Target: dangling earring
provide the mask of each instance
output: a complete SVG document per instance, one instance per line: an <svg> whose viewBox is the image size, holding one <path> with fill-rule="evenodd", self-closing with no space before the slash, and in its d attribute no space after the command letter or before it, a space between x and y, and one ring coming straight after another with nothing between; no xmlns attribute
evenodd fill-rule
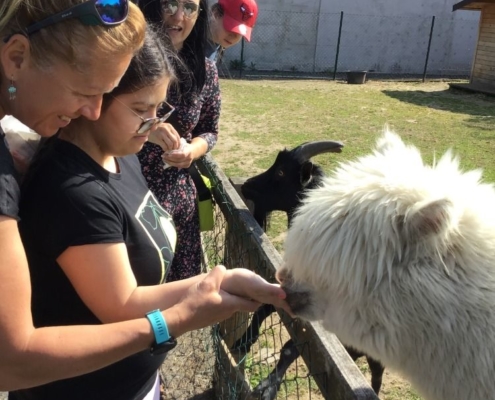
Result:
<svg viewBox="0 0 495 400"><path fill-rule="evenodd" d="M17 88L15 87L13 77L12 77L10 86L8 87L9 97L10 100L14 100L16 97Z"/></svg>

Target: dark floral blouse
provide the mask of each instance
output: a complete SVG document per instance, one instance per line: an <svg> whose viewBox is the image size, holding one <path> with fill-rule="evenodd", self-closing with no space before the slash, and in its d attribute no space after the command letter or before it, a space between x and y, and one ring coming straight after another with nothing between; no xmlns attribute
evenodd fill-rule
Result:
<svg viewBox="0 0 495 400"><path fill-rule="evenodd" d="M162 150L158 145L146 143L142 151L138 154L143 172L149 187L164 208L172 215L177 231L177 244L173 261L166 281L174 281L200 274L202 256L198 212L196 202L196 189L189 173L186 169L178 169L174 167L163 169ZM187 95L181 95L176 88L171 88L167 96L167 101L176 108L174 115L174 125L178 132L189 142L196 137L202 137L208 144L208 152L214 147L217 141L221 101L217 69L213 61L206 59L206 75L205 84L200 94L192 98Z"/></svg>

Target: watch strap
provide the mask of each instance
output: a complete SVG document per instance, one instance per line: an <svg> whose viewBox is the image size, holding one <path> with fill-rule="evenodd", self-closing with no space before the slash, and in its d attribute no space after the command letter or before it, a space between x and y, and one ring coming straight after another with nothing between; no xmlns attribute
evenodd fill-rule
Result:
<svg viewBox="0 0 495 400"><path fill-rule="evenodd" d="M155 338L155 343L160 344L170 340L171 336L170 336L166 322L160 310L156 309L147 313L146 316L151 324L152 328Z"/></svg>
<svg viewBox="0 0 495 400"><path fill-rule="evenodd" d="M177 342L172 336L169 340L163 343L159 344L154 343L151 347L149 352L153 355L159 355L167 352L173 349L177 344Z"/></svg>

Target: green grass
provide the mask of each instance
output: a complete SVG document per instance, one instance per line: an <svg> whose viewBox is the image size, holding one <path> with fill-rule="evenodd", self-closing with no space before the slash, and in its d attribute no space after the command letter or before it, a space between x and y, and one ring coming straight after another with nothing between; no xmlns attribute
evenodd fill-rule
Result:
<svg viewBox="0 0 495 400"><path fill-rule="evenodd" d="M255 387L264 379L268 376L271 371L270 366L261 364L254 362L250 356L246 361L245 368L249 375L249 381L251 388Z"/></svg>
<svg viewBox="0 0 495 400"><path fill-rule="evenodd" d="M292 148L306 141L326 139L342 141L346 146L341 154L324 154L313 159L328 172L340 161L352 159L369 152L386 123L407 141L420 148L426 161L430 163L451 147L460 158L464 169L483 168L485 181L495 182L495 99L486 96L449 90L448 84L443 82L427 83L368 82L364 85L349 85L340 82L326 81L254 81L220 80L223 100L219 141L213 152L215 159L227 176L248 177L263 171L273 163L277 153L285 147ZM386 370L381 396L382 400L417 400L421 399L402 378ZM279 251L283 251L283 233L286 229L286 219L279 212L272 216L270 227L267 233ZM251 383L255 384L261 374L258 370ZM366 367L358 363L363 372L367 375Z"/></svg>
<svg viewBox="0 0 495 400"><path fill-rule="evenodd" d="M317 399L321 398L321 392L318 390L317 385L313 378L305 376L299 376L295 371L293 372L287 371L280 389L277 394L277 398L284 399L298 399L306 398L304 395L310 391L315 394ZM251 388L255 388L261 381L267 378L273 368L273 365L266 365L255 361L252 357L248 357L245 364L245 370L248 376L248 380Z"/></svg>
<svg viewBox="0 0 495 400"><path fill-rule="evenodd" d="M327 81L300 81L260 80L254 81L220 80L223 99L219 141L213 152L215 159L228 176L248 177L263 171L272 164L278 152L284 148L292 148L306 141L328 139L342 141L345 146L342 154L322 154L313 159L328 172L339 162L355 158L369 152L386 124L409 142L419 147L429 164L450 148L460 157L462 167L466 169L483 168L485 181L495 182L495 99L487 96L450 90L447 83L376 82L370 81L363 85L349 85L341 82ZM286 226L286 221L273 217L268 233L271 238L278 238ZM282 250L282 240L275 239L274 244L278 250Z"/></svg>
<svg viewBox="0 0 495 400"><path fill-rule="evenodd" d="M305 141L321 139L332 139L345 142L344 152L340 155L320 155L315 160L329 170L340 160L353 158L369 151L386 123L408 141L418 146L429 162L450 147L461 157L461 164L466 168L483 168L488 181L495 181L495 162L493 156L495 149L495 100L485 96L448 90L447 83L423 83L369 82L364 85L351 85L330 81L251 81L221 80L223 102L219 146L213 153L227 174L242 174L248 176L271 165L277 152L285 147L294 147ZM229 147L227 154L221 144L227 135Z"/></svg>

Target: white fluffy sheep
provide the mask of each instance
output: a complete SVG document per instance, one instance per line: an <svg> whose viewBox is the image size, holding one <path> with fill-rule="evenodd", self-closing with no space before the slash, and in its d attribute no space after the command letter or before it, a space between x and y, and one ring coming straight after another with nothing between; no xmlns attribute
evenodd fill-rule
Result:
<svg viewBox="0 0 495 400"><path fill-rule="evenodd" d="M461 172L458 160L448 151L435 165L425 165L417 148L407 145L395 134L387 131L379 140L372 154L342 164L324 180L322 187L309 191L294 219L285 243L284 265L276 274L288 294L288 300L296 315L306 320L321 320L326 328L347 344L361 350L404 375L427 400L482 400L495 398L495 190L491 184L481 183L481 171Z"/></svg>

